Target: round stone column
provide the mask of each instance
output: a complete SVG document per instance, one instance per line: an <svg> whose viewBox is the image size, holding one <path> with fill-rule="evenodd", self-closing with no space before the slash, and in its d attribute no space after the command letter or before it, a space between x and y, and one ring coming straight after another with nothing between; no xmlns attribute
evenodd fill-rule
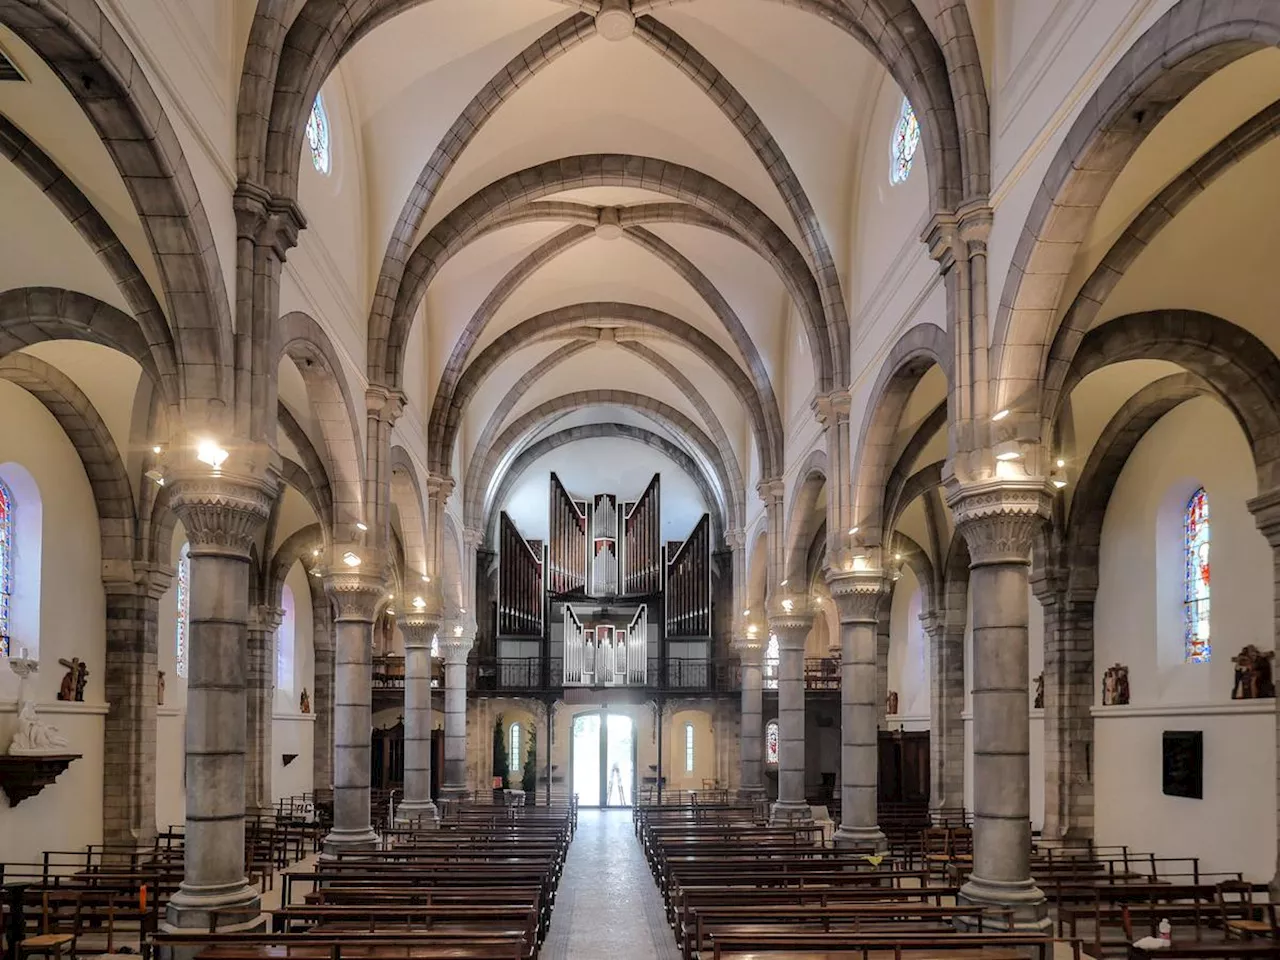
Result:
<svg viewBox="0 0 1280 960"><path fill-rule="evenodd" d="M323 843L325 854L332 855L340 851L371 848L379 840L371 825L372 648L374 623L387 601L386 583L382 575L357 572L330 572L325 578L325 588L334 608L333 801L333 826Z"/></svg>
<svg viewBox="0 0 1280 960"><path fill-rule="evenodd" d="M247 741L245 811L247 817L265 817L275 815L272 791L273 771L272 738L275 686L275 649L276 633L283 619L283 609L259 605L252 611L247 632Z"/></svg>
<svg viewBox="0 0 1280 960"><path fill-rule="evenodd" d="M430 794L432 758L431 749L432 709L431 698L431 642L439 626L437 621L424 615L403 616L399 622L405 645L405 691L404 796L396 811L396 821L423 827L438 826L439 814Z"/></svg>
<svg viewBox="0 0 1280 960"><path fill-rule="evenodd" d="M175 476L169 487L169 505L183 524L189 541L190 577L188 676L185 743L186 809L183 882L167 904L165 930L250 930L262 924L259 893L245 878L245 863L246 627L249 606L250 552L275 500L275 487L266 480L224 474Z"/></svg>
<svg viewBox="0 0 1280 960"><path fill-rule="evenodd" d="M772 811L772 821L806 820L812 817L805 795L805 697L804 664L805 645L812 625L812 616L795 614L770 619L770 632L778 638L780 656L778 687L779 759L779 795Z"/></svg>
<svg viewBox="0 0 1280 960"><path fill-rule="evenodd" d="M741 709L740 732L741 774L739 792L740 799L752 801L763 799L765 795L762 769L764 750L762 713L763 685L762 665L765 642L757 636L749 635L733 641L733 646L740 658L741 672Z"/></svg>
<svg viewBox="0 0 1280 960"><path fill-rule="evenodd" d="M445 664L445 764L442 794L449 799L462 799L468 792L466 771L467 751L466 715L467 711L467 658L474 642L473 638L459 632L456 627L453 636L439 638L439 649Z"/></svg>
<svg viewBox="0 0 1280 960"><path fill-rule="evenodd" d="M973 765L974 787L974 868L960 895L966 902L1012 908L1015 926L1021 929L1048 929L1046 898L1030 876L1031 825L1030 818L1028 598L1030 557L1033 543L1050 513L1051 493L1040 481L994 481L962 486L948 497L958 531L965 537L971 555Z"/></svg>
<svg viewBox="0 0 1280 960"><path fill-rule="evenodd" d="M878 824L877 612L885 590L885 582L880 570L869 570L830 576L828 580L830 592L839 612L842 668L841 691L841 799L842 821L833 838L837 845L869 847L879 850L886 848L886 839Z"/></svg>

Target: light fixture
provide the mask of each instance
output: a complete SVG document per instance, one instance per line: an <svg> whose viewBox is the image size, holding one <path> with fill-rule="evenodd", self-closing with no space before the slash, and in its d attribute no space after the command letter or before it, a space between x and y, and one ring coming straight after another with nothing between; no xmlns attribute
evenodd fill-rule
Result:
<svg viewBox="0 0 1280 960"><path fill-rule="evenodd" d="M1020 446L1016 440L1007 440L995 445L994 452L996 460L1005 462L1022 459L1023 455Z"/></svg>
<svg viewBox="0 0 1280 960"><path fill-rule="evenodd" d="M319 557L321 552L319 548L313 548L312 553L312 557Z"/></svg>
<svg viewBox="0 0 1280 960"><path fill-rule="evenodd" d="M994 413L991 418L992 422L998 422L1009 416L1010 410L1006 408Z"/></svg>
<svg viewBox="0 0 1280 960"><path fill-rule="evenodd" d="M789 581L788 579L784 579L780 582L780 586L787 586Z"/></svg>
<svg viewBox="0 0 1280 960"><path fill-rule="evenodd" d="M367 525L363 522L357 522L355 527L359 530L363 532L368 530Z"/></svg>
<svg viewBox="0 0 1280 960"><path fill-rule="evenodd" d="M342 557L344 564L353 568L359 566L362 561L360 557L351 551L347 551Z"/></svg>
<svg viewBox="0 0 1280 960"><path fill-rule="evenodd" d="M463 634L463 628L460 624L454 626L453 632L455 637L460 638Z"/></svg>
<svg viewBox="0 0 1280 960"><path fill-rule="evenodd" d="M388 607L386 612L388 616L394 617L395 613L394 608Z"/></svg>
<svg viewBox="0 0 1280 960"><path fill-rule="evenodd" d="M420 610L425 608L426 602L424 598L420 596L415 596L412 601L413 608Z"/></svg>
<svg viewBox="0 0 1280 960"><path fill-rule="evenodd" d="M152 450L153 454L158 455L162 454L162 447L159 445L153 445Z"/></svg>
<svg viewBox="0 0 1280 960"><path fill-rule="evenodd" d="M743 610L743 616L749 616L750 614L750 609L748 608Z"/></svg>
<svg viewBox="0 0 1280 960"><path fill-rule="evenodd" d="M430 578L427 574L423 574L421 578L422 582L426 583L430 583Z"/></svg>
<svg viewBox="0 0 1280 960"><path fill-rule="evenodd" d="M144 473L145 478L151 480L160 486L165 486L165 479L162 472L160 470L153 468Z"/></svg>
<svg viewBox="0 0 1280 960"><path fill-rule="evenodd" d="M857 534L859 530L859 526L852 526L848 531L848 536L853 536Z"/></svg>
<svg viewBox="0 0 1280 960"><path fill-rule="evenodd" d="M215 470L219 470L228 456L228 452L211 439L206 438L198 441L196 455L198 460L209 465Z"/></svg>
<svg viewBox="0 0 1280 960"><path fill-rule="evenodd" d="M1064 468L1066 462L1064 458L1058 458L1055 465L1059 468Z"/></svg>
<svg viewBox="0 0 1280 960"><path fill-rule="evenodd" d="M789 598L781 601L781 605L786 613L792 613L795 603Z"/></svg>
<svg viewBox="0 0 1280 960"><path fill-rule="evenodd" d="M466 609L467 608L460 608L460 613L464 614L467 612Z"/></svg>
<svg viewBox="0 0 1280 960"><path fill-rule="evenodd" d="M318 578L320 578L322 575L318 568L311 571L311 576Z"/></svg>
<svg viewBox="0 0 1280 960"><path fill-rule="evenodd" d="M893 556L895 561L902 561L902 554L899 552L895 552Z"/></svg>
<svg viewBox="0 0 1280 960"><path fill-rule="evenodd" d="M1068 485L1068 481L1060 477L1056 477L1051 480L1054 487L1058 489L1064 488Z"/></svg>
<svg viewBox="0 0 1280 960"><path fill-rule="evenodd" d="M393 593L389 593L387 596L388 601L389 600L394 600L395 596Z"/></svg>

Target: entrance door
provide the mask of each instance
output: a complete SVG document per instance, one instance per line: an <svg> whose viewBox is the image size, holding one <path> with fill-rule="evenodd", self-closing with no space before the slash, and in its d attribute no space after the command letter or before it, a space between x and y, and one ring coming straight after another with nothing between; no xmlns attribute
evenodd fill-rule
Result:
<svg viewBox="0 0 1280 960"><path fill-rule="evenodd" d="M602 712L578 714L573 720L571 765L573 788L582 807L629 807L634 802L636 741L633 720L627 715Z"/></svg>

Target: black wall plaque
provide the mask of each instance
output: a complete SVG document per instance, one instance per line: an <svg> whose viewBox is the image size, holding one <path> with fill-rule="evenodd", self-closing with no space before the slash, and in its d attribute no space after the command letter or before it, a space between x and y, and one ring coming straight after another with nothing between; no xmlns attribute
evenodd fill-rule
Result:
<svg viewBox="0 0 1280 960"><path fill-rule="evenodd" d="M1203 799L1203 731L1163 731L1163 791L1165 795L1198 799Z"/></svg>

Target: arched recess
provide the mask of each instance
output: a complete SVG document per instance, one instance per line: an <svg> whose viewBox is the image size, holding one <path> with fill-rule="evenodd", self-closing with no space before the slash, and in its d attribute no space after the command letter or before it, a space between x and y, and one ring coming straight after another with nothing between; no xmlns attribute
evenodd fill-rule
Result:
<svg viewBox="0 0 1280 960"><path fill-rule="evenodd" d="M762 475L767 475L768 466L780 461L781 450L774 451L768 425L771 419L781 419L772 393L762 397L759 387L714 340L690 324L664 311L638 304L615 302L583 302L556 308L520 322L496 338L463 370L451 395L437 394L437 404L448 403L440 418L433 414L433 423L445 425L440 438L442 463L449 459L468 403L488 375L516 351L537 341L553 337L576 339L603 339L603 333L593 323L624 322L632 326L613 329L608 339L619 343L630 340L638 330L638 339L654 338L676 343L691 349L715 369L738 396L748 413L762 458Z"/></svg>
<svg viewBox="0 0 1280 960"><path fill-rule="evenodd" d="M406 449L399 445L392 445L390 453L391 481L391 499L399 514L401 535L405 557L405 576L408 583L416 584L421 582L429 569L427 552L428 534L423 508L424 500L415 467Z"/></svg>
<svg viewBox="0 0 1280 960"><path fill-rule="evenodd" d="M680 447L656 432L629 424L619 423L594 423L579 425L544 436L523 450L503 473L500 483L492 499L492 506L484 519L487 542L496 544L496 528L499 506L504 503L510 490L527 468L539 458L568 443L600 437L620 437L646 444L673 461L696 483L706 502L712 509L712 540L716 543L723 542L723 533L726 528L724 515L715 509L717 503L713 488L714 478Z"/></svg>
<svg viewBox="0 0 1280 960"><path fill-rule="evenodd" d="M828 476L828 465L825 449L813 449L802 464L797 474L798 478L787 517L785 561L780 585L788 587L791 593L799 592L808 581L807 572L809 551L816 535L826 522L826 505L824 492Z"/></svg>
<svg viewBox="0 0 1280 960"><path fill-rule="evenodd" d="M125 575L132 570L122 568L138 556L137 521L130 480L112 435L89 399L69 377L37 357L22 352L0 359L0 378L24 389L41 402L58 423L77 453L85 470L95 501L99 519L103 570Z"/></svg>
<svg viewBox="0 0 1280 960"><path fill-rule="evenodd" d="M275 552L269 563L264 565L262 572L261 595L262 601L272 606L279 607L285 582L294 564L314 555L315 549L323 552L324 534L319 524L311 524L297 530L282 542Z"/></svg>
<svg viewBox="0 0 1280 960"><path fill-rule="evenodd" d="M333 545L335 510L332 489L325 463L300 424L284 404L280 403L277 408L279 426L288 440L293 444L302 460L299 465L284 457L286 479L307 499L320 521L325 540L324 548L328 550Z"/></svg>
<svg viewBox="0 0 1280 960"><path fill-rule="evenodd" d="M1048 169L1024 224L1003 290L994 330L990 409L1039 410L1047 355L1058 325L1058 305L1076 255L1110 189L1133 154L1161 120L1206 78L1254 50L1280 44L1280 5L1205 3L1201 0L1178 0L1115 64L1078 115Z"/></svg>
<svg viewBox="0 0 1280 960"><path fill-rule="evenodd" d="M277 350L275 367L286 356L295 364L303 379L314 418L324 440L328 474L333 500L333 525L328 530L337 542L345 542L357 539L356 523L364 523L364 456L355 404L349 390L333 345L319 324L305 313L291 312L281 318L276 327Z"/></svg>
<svg viewBox="0 0 1280 960"><path fill-rule="evenodd" d="M376 299L369 326L369 371L371 381L397 383L401 375L401 356L413 321L432 278L450 256L501 221L511 222L522 207L550 194L586 187L615 186L645 189L666 195L681 204L716 216L776 268L801 311L820 391L830 390L837 373L817 283L798 248L763 211L728 186L693 169L658 159L617 154L593 154L556 159L512 174L476 192L436 224L410 255L394 303ZM538 220L553 211L540 208L533 211ZM679 210L663 214L687 219Z"/></svg>
<svg viewBox="0 0 1280 960"><path fill-rule="evenodd" d="M185 382L185 402L222 400L189 408L189 415L212 419L234 409L232 328L231 313L213 235L200 197L177 136L144 70L98 4L84 3L71 6L51 0L0 0L0 19L55 71L96 129L127 188L161 275L175 341L201 345L199 350L184 351L184 361L211 368L212 376L196 376Z"/></svg>
<svg viewBox="0 0 1280 960"><path fill-rule="evenodd" d="M951 350L947 334L931 322L915 325L900 337L891 350L872 389L865 411L854 458L858 473L854 480L854 521L863 544L880 547L885 536L884 521L884 497L891 466L895 434L912 393L924 375L935 365L941 368L946 378L948 398L952 389Z"/></svg>
<svg viewBox="0 0 1280 960"><path fill-rule="evenodd" d="M452 515L444 511L441 566L443 583L442 588L444 607L444 616L451 619L466 618L468 614L465 608L465 598L475 585L469 585L463 582L463 572L471 567L463 560L464 540Z"/></svg>
<svg viewBox="0 0 1280 960"><path fill-rule="evenodd" d="M662 424L678 436L688 440L697 456L713 470L717 477L716 502L732 527L740 524L735 505L743 499L737 495L731 479L736 466L732 449L720 448L689 418L679 411L653 398L622 390L590 390L561 395L536 406L514 421L489 446L476 448L473 454L464 495L464 518L468 528L479 529L491 508L494 481L504 462L513 459L522 440L556 416L589 406L608 405L628 407Z"/></svg>
<svg viewBox="0 0 1280 960"><path fill-rule="evenodd" d="M750 611L753 618L763 617L768 591L768 543L767 518L762 517L759 527L753 536L747 539L751 545L746 572L747 580L747 588L745 594L746 606L743 612L744 617Z"/></svg>
<svg viewBox="0 0 1280 960"><path fill-rule="evenodd" d="M150 349L159 378L156 383L167 403L176 405L187 388L177 380L187 372L180 362L183 358L182 344L175 345L167 320L151 287L127 248L92 202L53 160L4 116L0 114L0 153L33 181L82 237L108 271L128 305Z"/></svg>

